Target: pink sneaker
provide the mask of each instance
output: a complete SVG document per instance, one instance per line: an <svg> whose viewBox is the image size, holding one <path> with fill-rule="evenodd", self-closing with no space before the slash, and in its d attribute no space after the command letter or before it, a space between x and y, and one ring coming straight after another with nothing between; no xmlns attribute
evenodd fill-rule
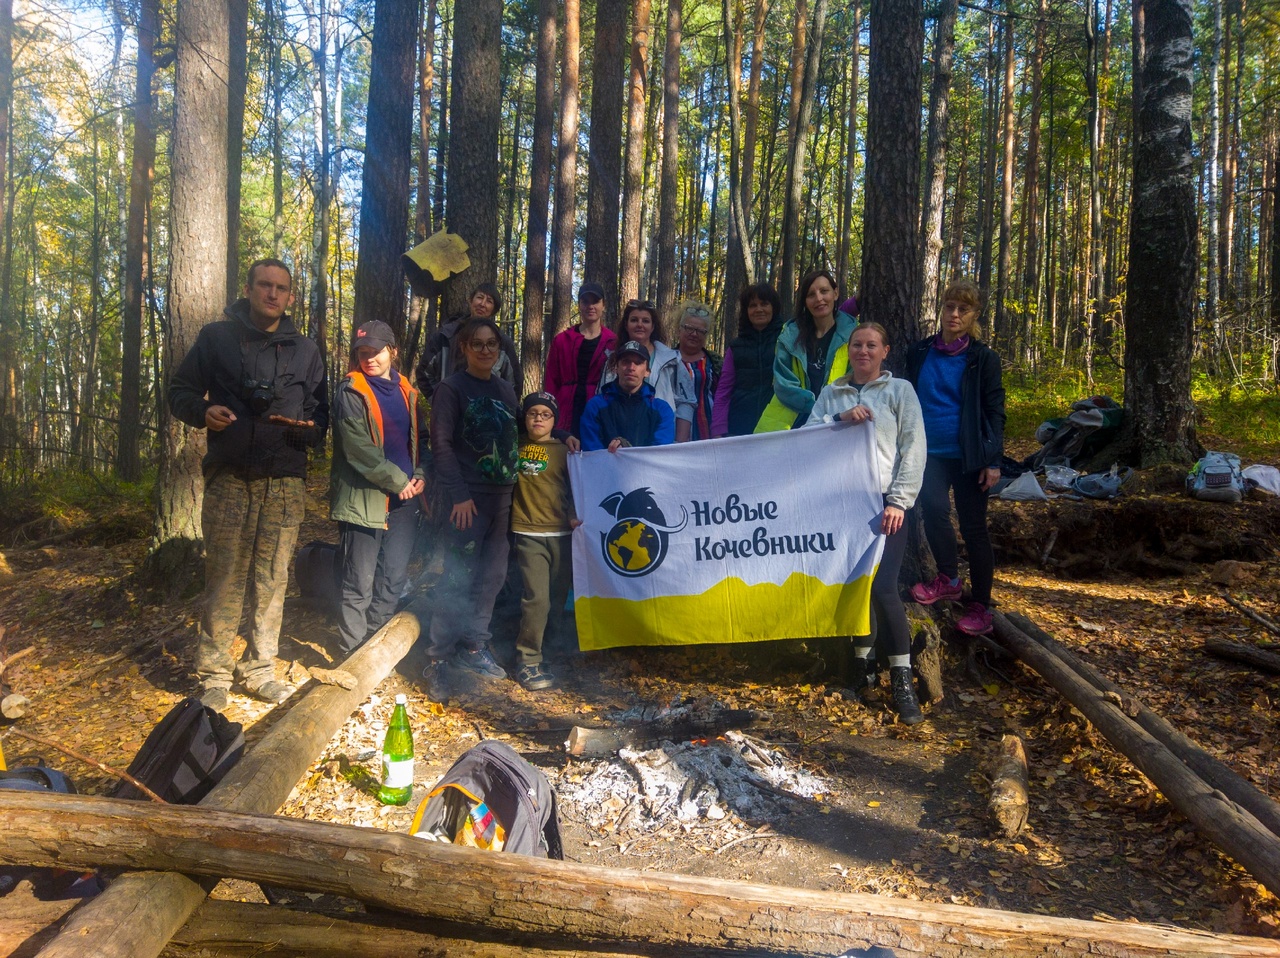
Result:
<svg viewBox="0 0 1280 958"><path fill-rule="evenodd" d="M958 630L970 635L983 635L991 633L993 629L991 612L984 606L977 602L970 602L967 607L965 614L957 621L956 626Z"/></svg>
<svg viewBox="0 0 1280 958"><path fill-rule="evenodd" d="M930 605L943 600L960 600L962 593L962 584L958 583L953 586L949 577L940 574L930 583L917 583L911 587L910 594L915 601L924 605Z"/></svg>

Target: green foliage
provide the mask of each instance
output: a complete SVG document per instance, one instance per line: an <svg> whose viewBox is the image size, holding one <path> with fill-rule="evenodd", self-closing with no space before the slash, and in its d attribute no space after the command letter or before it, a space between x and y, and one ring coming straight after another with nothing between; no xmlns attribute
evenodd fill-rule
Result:
<svg viewBox="0 0 1280 958"><path fill-rule="evenodd" d="M1093 395L1108 395L1118 402L1122 402L1123 384L1120 372L1110 367L1096 370L1092 389L1087 383L1083 371L1057 365L1033 371L1016 370L1005 375L1007 421L1005 433L1009 440L1032 439L1037 427L1046 420L1066 415L1072 402Z"/></svg>
<svg viewBox="0 0 1280 958"><path fill-rule="evenodd" d="M1195 378L1192 391L1199 419L1198 438L1206 447L1235 452L1247 463L1255 461L1274 461L1280 458L1280 394L1273 385L1269 388L1248 387L1215 379L1201 372Z"/></svg>

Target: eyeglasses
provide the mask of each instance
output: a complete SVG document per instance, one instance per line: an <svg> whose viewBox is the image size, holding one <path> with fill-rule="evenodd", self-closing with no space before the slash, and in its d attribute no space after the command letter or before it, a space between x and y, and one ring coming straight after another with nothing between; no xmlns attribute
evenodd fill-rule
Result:
<svg viewBox="0 0 1280 958"><path fill-rule="evenodd" d="M696 327L685 324L681 324L680 328L682 331L691 333L703 337L707 336L709 333L709 329L701 327Z"/></svg>
<svg viewBox="0 0 1280 958"><path fill-rule="evenodd" d="M655 304L647 300L632 299L627 302L625 309L636 309L636 308L648 310L652 312L656 310Z"/></svg>
<svg viewBox="0 0 1280 958"><path fill-rule="evenodd" d="M549 410L543 412L532 410L525 414L527 419L535 422L553 420L556 416Z"/></svg>
<svg viewBox="0 0 1280 958"><path fill-rule="evenodd" d="M474 340L470 342L470 347L477 352L494 352L498 351L500 343L496 340L490 340L482 341Z"/></svg>

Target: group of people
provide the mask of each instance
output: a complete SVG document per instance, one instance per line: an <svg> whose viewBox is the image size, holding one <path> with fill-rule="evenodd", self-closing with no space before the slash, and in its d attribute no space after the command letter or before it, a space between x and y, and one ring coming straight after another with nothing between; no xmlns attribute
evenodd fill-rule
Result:
<svg viewBox="0 0 1280 958"><path fill-rule="evenodd" d="M448 518L446 556L428 636L428 683L446 688L455 671L493 680L508 677L490 649L490 623L513 545L523 584L515 679L530 692L555 686L541 649L550 613L564 608L571 582L569 537L576 522L568 480L568 454L753 434L839 420L873 423L884 508L879 520L886 546L871 589L877 631L889 664L893 705L904 723L922 720L910 671L910 633L897 581L907 542L905 516L918 502L938 571L936 580L911 586L912 598L926 604L963 598L951 512L952 495L969 558L971 591L957 628L977 635L989 631L993 557L986 525L986 491L997 481L1003 448L1004 399L999 358L977 338L981 292L968 280L954 280L945 292L940 331L909 350L904 381L885 369L890 343L882 325L856 321L857 300L840 301L836 278L818 269L799 283L795 316L787 321L777 292L768 284L749 285L739 297L736 333L722 358L708 348L710 310L687 300L667 314L676 340L669 344L663 317L654 302L628 301L613 330L606 325L604 288L586 281L577 294L579 321L552 340L542 389L518 399L520 364L513 344L497 323L502 297L491 283L473 290L467 310L429 338L415 371L416 385L400 373L394 332L380 320L360 324L351 343L349 369L334 398L330 514L339 525L341 576L340 646L350 654L389 619L404 592L428 473ZM288 316L292 280L285 264L270 258L251 265L243 298L228 308L225 320L206 326L170 383L170 404L177 419L209 431L203 514L208 580L196 665L206 703L222 709L233 680L264 701L281 702L295 690L273 676L287 568L301 519L306 450L320 441L330 421L323 366L314 343L297 333ZM876 678L873 638L854 637L852 689L864 696ZM245 657L236 664L231 655L249 575L253 579L252 628ZM429 422L419 426L419 396L427 400Z"/></svg>

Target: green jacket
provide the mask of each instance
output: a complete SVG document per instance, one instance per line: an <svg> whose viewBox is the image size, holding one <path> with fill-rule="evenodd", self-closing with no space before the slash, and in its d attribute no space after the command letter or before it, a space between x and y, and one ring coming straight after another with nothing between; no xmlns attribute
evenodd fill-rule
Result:
<svg viewBox="0 0 1280 958"><path fill-rule="evenodd" d="M391 497L397 495L412 478L423 478L423 470L418 460L417 391L403 375L399 377L400 388L409 410L411 451L416 470L411 477L384 455L382 417L375 395L361 372L355 371L348 374L339 387L335 398L333 420L333 451L330 481L330 518L369 528L385 528Z"/></svg>

